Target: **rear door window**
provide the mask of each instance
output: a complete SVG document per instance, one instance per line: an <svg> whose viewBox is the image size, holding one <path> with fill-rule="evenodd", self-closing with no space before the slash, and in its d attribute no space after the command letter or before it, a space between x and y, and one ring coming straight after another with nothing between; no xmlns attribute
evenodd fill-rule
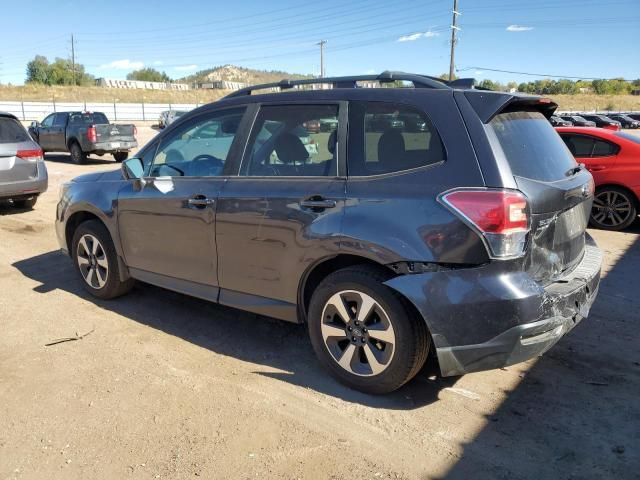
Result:
<svg viewBox="0 0 640 480"><path fill-rule="evenodd" d="M357 156L349 156L349 176L368 176L403 171L438 163L445 160L445 151L439 135L425 113L413 107L401 104L381 102L354 102L357 111L361 111L362 115L357 121L362 124L352 132L351 140L364 147L364 158ZM352 138L360 133L355 132L362 132L362 138Z"/></svg>
<svg viewBox="0 0 640 480"><path fill-rule="evenodd" d="M11 118L5 117L0 117L0 143L6 144L11 143L16 143L28 141L30 138L23 126L17 121Z"/></svg>
<svg viewBox="0 0 640 480"><path fill-rule="evenodd" d="M242 165L241 174L245 176L284 177L316 177L337 175L337 142L339 105L268 105L261 108L256 119Z"/></svg>
<svg viewBox="0 0 640 480"><path fill-rule="evenodd" d="M510 166L513 174L517 176L542 181L555 181L566 177L566 173L577 165L575 159L558 134L543 115L538 112L522 112L500 113L489 122L487 128L488 135L493 138L494 147L501 150Z"/></svg>
<svg viewBox="0 0 640 480"><path fill-rule="evenodd" d="M59 127L61 126L65 126L66 122L67 116L66 114L58 113L60 114L56 114L53 124L53 126Z"/></svg>
<svg viewBox="0 0 640 480"><path fill-rule="evenodd" d="M593 151L592 156L597 157L613 156L616 155L619 149L617 145L597 138L594 142L594 147Z"/></svg>
<svg viewBox="0 0 640 480"><path fill-rule="evenodd" d="M594 142L593 138L585 135L561 134L562 139L575 158L586 158L590 157L593 150Z"/></svg>

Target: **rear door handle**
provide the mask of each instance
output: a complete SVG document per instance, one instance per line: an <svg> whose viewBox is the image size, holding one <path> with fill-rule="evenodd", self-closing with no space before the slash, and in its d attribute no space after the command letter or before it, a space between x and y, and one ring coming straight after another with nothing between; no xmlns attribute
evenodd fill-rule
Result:
<svg viewBox="0 0 640 480"><path fill-rule="evenodd" d="M193 197L188 199L187 203L190 208L194 208L201 209L214 204L215 200L206 197L202 195L197 195Z"/></svg>
<svg viewBox="0 0 640 480"><path fill-rule="evenodd" d="M596 165L588 168L588 170L593 171L601 171L607 168L605 167L607 166L600 165Z"/></svg>
<svg viewBox="0 0 640 480"><path fill-rule="evenodd" d="M300 206L304 208L317 209L321 209L334 208L336 205L336 201L322 198L323 197L311 197L311 198L300 201Z"/></svg>

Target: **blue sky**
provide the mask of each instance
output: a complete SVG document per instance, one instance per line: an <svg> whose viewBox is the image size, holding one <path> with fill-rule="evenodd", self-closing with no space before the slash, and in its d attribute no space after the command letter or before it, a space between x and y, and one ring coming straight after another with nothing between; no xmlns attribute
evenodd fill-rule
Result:
<svg viewBox="0 0 640 480"><path fill-rule="evenodd" d="M438 75L448 71L452 0L326 0L302 3L294 0L236 1L155 0L150 2L128 0L90 1L0 0L3 30L0 52L0 83L22 84L25 65L36 53L52 58L70 56L70 35L75 34L77 61L96 77L124 78L129 71L144 66L165 70L173 79L212 66L230 63L253 68L317 74L319 70L319 49L315 44L322 39L326 39L326 75L361 74L393 69ZM640 78L640 0L459 0L459 38L456 54L457 75L508 81L532 80L536 77L488 71L494 69L582 77L611 77Z"/></svg>

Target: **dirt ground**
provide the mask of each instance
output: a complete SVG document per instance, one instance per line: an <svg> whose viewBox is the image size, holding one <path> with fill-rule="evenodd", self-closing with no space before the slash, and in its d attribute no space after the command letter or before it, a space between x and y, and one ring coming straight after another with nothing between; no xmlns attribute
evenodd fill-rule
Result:
<svg viewBox="0 0 640 480"><path fill-rule="evenodd" d="M375 397L354 392L334 382L318 365L303 327L243 313L140 283L128 296L112 301L99 301L87 295L73 272L70 260L58 251L53 224L59 184L81 173L116 168L108 155L85 166L72 165L64 154L47 157L51 185L32 212L0 207L0 479L189 479L309 478L362 479L640 479L640 334L640 256L639 225L624 233L591 232L605 252L605 274L598 299L589 317L542 358L505 369L441 380L427 367L419 376L393 395ZM93 331L82 340L45 347L52 340ZM155 132L140 127L141 144Z"/></svg>

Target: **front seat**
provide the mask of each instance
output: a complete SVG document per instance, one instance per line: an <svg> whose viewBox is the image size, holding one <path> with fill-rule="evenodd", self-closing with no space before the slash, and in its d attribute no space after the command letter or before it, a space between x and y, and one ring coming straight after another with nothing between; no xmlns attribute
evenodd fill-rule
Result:
<svg viewBox="0 0 640 480"><path fill-rule="evenodd" d="M403 135L397 131L391 130L385 132L380 138L378 142L378 160L380 173L384 173L397 170L404 160L405 154L405 143Z"/></svg>

